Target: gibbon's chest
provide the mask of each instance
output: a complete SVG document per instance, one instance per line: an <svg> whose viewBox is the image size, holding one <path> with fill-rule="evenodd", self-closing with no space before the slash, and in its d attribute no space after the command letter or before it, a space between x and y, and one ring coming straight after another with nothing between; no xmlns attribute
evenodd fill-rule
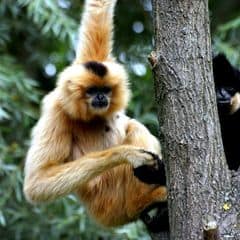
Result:
<svg viewBox="0 0 240 240"><path fill-rule="evenodd" d="M98 151L102 150L118 145L122 143L126 135L126 130L128 121L128 117L122 113L119 113L109 119L105 120L101 119L97 119L89 123L76 123L73 129L72 136L72 148L71 159L74 160L90 152Z"/></svg>

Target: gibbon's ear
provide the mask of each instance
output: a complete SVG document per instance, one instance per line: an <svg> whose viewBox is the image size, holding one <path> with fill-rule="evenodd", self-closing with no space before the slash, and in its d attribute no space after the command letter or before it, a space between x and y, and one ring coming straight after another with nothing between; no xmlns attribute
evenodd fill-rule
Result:
<svg viewBox="0 0 240 240"><path fill-rule="evenodd" d="M114 8L116 4L117 0L85 0L85 6L79 31L78 48L77 46L76 58L74 63L78 64L90 61L104 61L111 60L111 56L113 41L113 20Z"/></svg>

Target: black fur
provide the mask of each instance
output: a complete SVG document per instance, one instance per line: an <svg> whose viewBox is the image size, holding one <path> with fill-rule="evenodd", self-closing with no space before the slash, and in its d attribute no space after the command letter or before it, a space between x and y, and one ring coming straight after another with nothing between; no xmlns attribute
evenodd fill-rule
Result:
<svg viewBox="0 0 240 240"><path fill-rule="evenodd" d="M100 77L104 77L107 73L107 69L106 66L99 62L93 61L88 61L90 62L86 62L84 65L87 69L91 71L95 74Z"/></svg>
<svg viewBox="0 0 240 240"><path fill-rule="evenodd" d="M231 65L229 61L227 59L223 54L220 54L213 58L213 67L214 79L216 86L216 88L223 87L229 87L234 88L236 92L240 92L240 71Z"/></svg>
<svg viewBox="0 0 240 240"><path fill-rule="evenodd" d="M91 96L97 95L98 94L102 94L106 95L111 93L111 88L107 86L93 86L91 87L86 90L86 94L87 94Z"/></svg>
<svg viewBox="0 0 240 240"><path fill-rule="evenodd" d="M153 233L162 232L169 232L169 221L168 210L168 206L167 202L163 202L152 205L151 207L150 207L146 209L141 213L140 218L144 223L149 231ZM154 216L153 217L149 216L149 211L155 208L156 208L157 208L157 214Z"/></svg>
<svg viewBox="0 0 240 240"><path fill-rule="evenodd" d="M157 165L157 168L156 168L152 166L145 165L134 169L134 174L139 180L149 184L153 184L166 185L166 178L164 166L163 162L162 162L158 156L152 153L151 153L156 161Z"/></svg>
<svg viewBox="0 0 240 240"><path fill-rule="evenodd" d="M229 169L233 170L237 170L240 165L240 139L239 141L240 133L240 110L230 115L230 101L236 92L240 92L240 71L231 65L224 55L220 54L213 59L213 69L217 100L219 117L224 148Z"/></svg>

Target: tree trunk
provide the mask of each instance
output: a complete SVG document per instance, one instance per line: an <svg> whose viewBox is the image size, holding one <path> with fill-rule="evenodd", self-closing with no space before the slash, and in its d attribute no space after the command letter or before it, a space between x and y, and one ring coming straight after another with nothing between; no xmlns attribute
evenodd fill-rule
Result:
<svg viewBox="0 0 240 240"><path fill-rule="evenodd" d="M239 222L239 215L240 189L239 185L240 173L235 177L233 182L232 175L227 167L223 149L216 104L211 59L211 45L209 25L208 0L152 0L155 36L155 47L150 57L155 79L156 99L158 106L158 115L160 126L160 139L163 149L163 154L166 165L169 192L170 236L170 240L235 239L240 239ZM154 239L161 239L155 235Z"/></svg>

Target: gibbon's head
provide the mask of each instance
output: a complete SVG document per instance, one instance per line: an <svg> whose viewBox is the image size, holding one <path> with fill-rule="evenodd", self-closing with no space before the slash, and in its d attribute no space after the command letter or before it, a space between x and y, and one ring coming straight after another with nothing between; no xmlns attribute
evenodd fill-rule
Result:
<svg viewBox="0 0 240 240"><path fill-rule="evenodd" d="M117 111L125 109L129 100L130 92L128 85L127 73L122 65L112 62L105 62L89 61L82 64L75 64L66 68L60 75L58 82L57 87L60 92L60 101L63 108L73 119L77 119L85 121L89 121L97 117L101 117L105 118L111 116Z"/></svg>
<svg viewBox="0 0 240 240"><path fill-rule="evenodd" d="M213 71L216 91L218 108L219 114L223 115L227 115L236 113L240 108L240 71L231 65L229 61L227 59L223 54L220 54L213 58Z"/></svg>

